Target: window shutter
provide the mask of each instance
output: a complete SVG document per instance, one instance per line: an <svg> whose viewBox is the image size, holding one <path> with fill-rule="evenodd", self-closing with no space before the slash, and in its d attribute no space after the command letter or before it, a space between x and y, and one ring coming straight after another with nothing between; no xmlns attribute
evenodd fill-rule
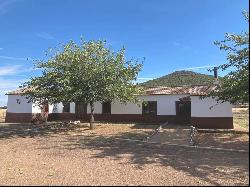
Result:
<svg viewBox="0 0 250 187"><path fill-rule="evenodd" d="M102 105L102 113L105 114L111 114L111 102L103 102Z"/></svg>
<svg viewBox="0 0 250 187"><path fill-rule="evenodd" d="M70 103L63 103L63 112L68 112L66 113L70 112Z"/></svg>

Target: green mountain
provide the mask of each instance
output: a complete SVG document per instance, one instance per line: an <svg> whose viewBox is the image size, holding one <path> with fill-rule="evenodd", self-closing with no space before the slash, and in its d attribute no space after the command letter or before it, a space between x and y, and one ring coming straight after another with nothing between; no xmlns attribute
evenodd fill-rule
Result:
<svg viewBox="0 0 250 187"><path fill-rule="evenodd" d="M211 75L202 74L190 71L176 71L172 73L161 77L156 79L150 80L146 82L139 84L142 86L149 87L153 87L162 86L171 87L187 85L207 85L212 83L214 79L215 78Z"/></svg>

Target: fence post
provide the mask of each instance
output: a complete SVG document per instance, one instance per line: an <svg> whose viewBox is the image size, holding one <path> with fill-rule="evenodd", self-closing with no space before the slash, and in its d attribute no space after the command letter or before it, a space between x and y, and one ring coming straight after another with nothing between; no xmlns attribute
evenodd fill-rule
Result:
<svg viewBox="0 0 250 187"><path fill-rule="evenodd" d="M196 142L195 142L196 128L193 126L191 126L190 135L189 141L189 145L194 146Z"/></svg>

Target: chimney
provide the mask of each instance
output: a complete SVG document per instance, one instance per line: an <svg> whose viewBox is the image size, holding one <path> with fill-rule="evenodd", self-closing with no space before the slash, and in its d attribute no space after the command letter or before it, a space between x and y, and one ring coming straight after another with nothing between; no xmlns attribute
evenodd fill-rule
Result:
<svg viewBox="0 0 250 187"><path fill-rule="evenodd" d="M214 67L213 72L214 70L214 78L217 79L218 79L218 67Z"/></svg>
<svg viewBox="0 0 250 187"><path fill-rule="evenodd" d="M219 84L218 77L218 67L214 67L213 69L214 73L214 84Z"/></svg>

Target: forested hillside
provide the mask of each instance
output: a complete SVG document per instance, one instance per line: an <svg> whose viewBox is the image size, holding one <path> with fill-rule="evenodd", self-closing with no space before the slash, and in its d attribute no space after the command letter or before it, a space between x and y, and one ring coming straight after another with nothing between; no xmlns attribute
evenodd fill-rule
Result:
<svg viewBox="0 0 250 187"><path fill-rule="evenodd" d="M165 86L170 87L188 85L206 85L211 84L214 78L212 75L210 75L202 74L190 71L177 71L172 73L153 80L148 81L140 84L141 86L150 87Z"/></svg>

